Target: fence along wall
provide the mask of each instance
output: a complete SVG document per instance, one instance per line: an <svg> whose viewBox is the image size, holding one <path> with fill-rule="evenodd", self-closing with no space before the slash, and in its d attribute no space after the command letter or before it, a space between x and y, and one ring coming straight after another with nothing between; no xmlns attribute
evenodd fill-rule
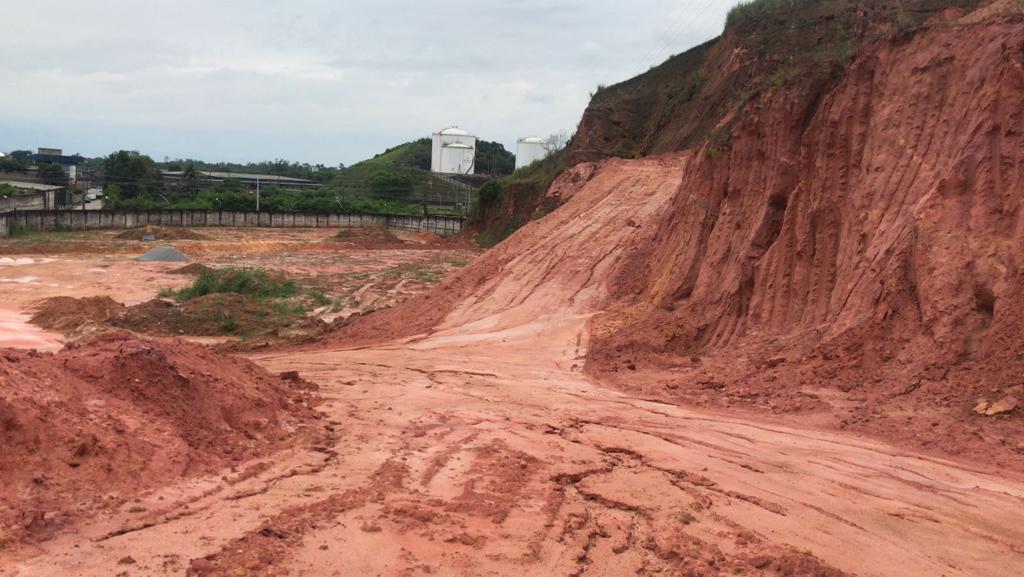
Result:
<svg viewBox="0 0 1024 577"><path fill-rule="evenodd" d="M0 214L0 237L7 237L13 228L33 231L74 230L126 229L152 225L175 227L215 227L330 228L381 226L389 229L433 232L441 236L450 236L461 231L464 219L460 217L437 216L315 214L274 213L239 211L202 211L180 210L146 211L71 210L67 211L20 211Z"/></svg>

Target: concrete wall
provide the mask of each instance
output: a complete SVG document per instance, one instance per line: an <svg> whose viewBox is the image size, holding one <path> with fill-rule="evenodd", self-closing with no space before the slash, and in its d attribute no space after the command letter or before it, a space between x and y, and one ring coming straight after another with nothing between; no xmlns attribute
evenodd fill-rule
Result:
<svg viewBox="0 0 1024 577"><path fill-rule="evenodd" d="M55 194L52 190L47 192L21 193L4 198L0 198L0 213L8 212L18 210L34 211L35 210L44 210L54 206L55 198Z"/></svg>
<svg viewBox="0 0 1024 577"><path fill-rule="evenodd" d="M1 214L0 237L6 237L12 225L29 231L72 230L126 229L150 225L192 227L213 227L330 228L380 226L391 229L432 232L442 236L450 236L461 231L464 219L460 217L440 216L363 215L323 214L267 213L263 212L180 210L149 211L70 210L64 211L20 211Z"/></svg>

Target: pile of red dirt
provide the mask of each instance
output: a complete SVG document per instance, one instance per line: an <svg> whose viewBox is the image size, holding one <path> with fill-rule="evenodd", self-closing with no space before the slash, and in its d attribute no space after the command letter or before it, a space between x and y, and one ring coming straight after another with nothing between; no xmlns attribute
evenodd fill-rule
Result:
<svg viewBox="0 0 1024 577"><path fill-rule="evenodd" d="M44 329L65 332L74 331L87 324L101 324L113 317L124 312L125 306L107 297L87 297L83 298L65 297L52 297L39 302L34 309L34 313L30 320L34 324Z"/></svg>
<svg viewBox="0 0 1024 577"><path fill-rule="evenodd" d="M54 355L5 348L0 354L0 543L45 538L73 519L119 505L145 489L160 486L184 477L204 475L296 442L316 415L309 387L297 387L243 359L222 355L202 346L176 340L153 342L123 332L106 334L82 345L72 344Z"/></svg>
<svg viewBox="0 0 1024 577"><path fill-rule="evenodd" d="M200 263L191 263L193 264L186 265L180 268L170 271L170 274L186 275L191 276L200 276L206 273L213 271L214 269Z"/></svg>
<svg viewBox="0 0 1024 577"><path fill-rule="evenodd" d="M407 244L384 226L368 226L364 227L344 228L329 240L351 248L367 249L394 248Z"/></svg>
<svg viewBox="0 0 1024 577"><path fill-rule="evenodd" d="M190 229L177 227L166 227L153 225L149 225L144 227L129 229L122 233L118 234L115 238L126 240L143 240L152 238L152 240L209 240L207 236L197 233Z"/></svg>
<svg viewBox="0 0 1024 577"><path fill-rule="evenodd" d="M84 329L89 326L97 330L124 329L151 336L231 336L262 337L250 345L263 346L275 343L305 341L324 330L321 322L280 303L266 302L235 293L214 293L179 303L166 299L158 298L128 307L107 297L54 297L40 301L31 320L34 325L76 336L96 331Z"/></svg>

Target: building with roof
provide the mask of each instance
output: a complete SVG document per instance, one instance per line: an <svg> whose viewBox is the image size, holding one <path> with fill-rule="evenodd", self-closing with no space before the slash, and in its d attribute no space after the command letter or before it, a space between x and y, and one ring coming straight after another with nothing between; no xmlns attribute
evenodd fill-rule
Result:
<svg viewBox="0 0 1024 577"><path fill-rule="evenodd" d="M65 207L69 201L69 197L65 191L64 187L35 182L28 182L4 179L0 181L0 185L8 186L16 190L14 194L0 197L0 213L16 210L47 210Z"/></svg>
<svg viewBox="0 0 1024 577"><path fill-rule="evenodd" d="M206 183L213 183L228 180L234 180L252 188L258 184L279 186L283 188L318 188L322 185L311 180L274 175L215 171L196 171L197 180ZM161 173L166 182L175 182L184 178L185 171L178 171L162 170Z"/></svg>
<svg viewBox="0 0 1024 577"><path fill-rule="evenodd" d="M85 161L85 158L78 154L72 155L64 155L62 149L53 148L39 147L35 154L28 153L16 154L11 155L17 160L37 165L42 164L55 164L60 166L68 176L69 180L73 182L77 179L77 167Z"/></svg>
<svg viewBox="0 0 1024 577"><path fill-rule="evenodd" d="M431 168L432 172L443 174L450 174L469 175L474 174L477 138L468 132L453 125L432 135L432 155Z"/></svg>

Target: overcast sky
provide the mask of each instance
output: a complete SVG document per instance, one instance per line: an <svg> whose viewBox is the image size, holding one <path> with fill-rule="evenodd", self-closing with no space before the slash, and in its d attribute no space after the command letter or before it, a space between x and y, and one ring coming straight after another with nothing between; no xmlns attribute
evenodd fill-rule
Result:
<svg viewBox="0 0 1024 577"><path fill-rule="evenodd" d="M335 0L37 0L4 3L0 52L0 151L41 146L63 148L66 154L103 155L117 149L136 149L157 159L183 157L230 161L253 161L278 158L331 165L354 163L389 147L455 124L512 149L517 137L574 129L595 86L616 83L720 33L727 9L738 0L372 0L358 3Z"/></svg>

